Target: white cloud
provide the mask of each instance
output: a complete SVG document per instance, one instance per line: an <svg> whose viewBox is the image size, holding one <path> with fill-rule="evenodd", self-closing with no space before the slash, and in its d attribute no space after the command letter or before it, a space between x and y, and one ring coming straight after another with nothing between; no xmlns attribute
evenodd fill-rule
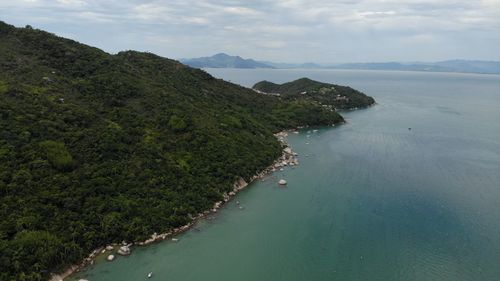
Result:
<svg viewBox="0 0 500 281"><path fill-rule="evenodd" d="M87 4L86 1L82 0L57 0L57 2L64 5L75 6L85 6Z"/></svg>
<svg viewBox="0 0 500 281"><path fill-rule="evenodd" d="M227 13L232 14L244 16L253 16L258 15L261 13L256 10L250 8L244 7L237 7L229 6L231 7L226 7L222 8L223 11Z"/></svg>
<svg viewBox="0 0 500 281"><path fill-rule="evenodd" d="M343 60L365 59L373 61L405 59L410 60L447 59L441 51L451 44L461 44L456 54L464 58L483 58L500 59L500 55L495 47L500 45L500 0L342 0L336 1L324 0L152 0L0 0L0 19L22 26L28 24L60 34L75 34L75 39L113 51L132 48L156 50L166 57L185 57L207 55L228 49L242 56L285 61L292 60L337 60L337 57L325 58L328 54L342 56ZM114 40L106 40L111 32Z"/></svg>
<svg viewBox="0 0 500 281"><path fill-rule="evenodd" d="M145 4L141 4L134 7L133 6L132 13L133 17L149 21L155 21L164 19L164 18L169 16L170 13L174 11L170 7L153 3L147 3Z"/></svg>

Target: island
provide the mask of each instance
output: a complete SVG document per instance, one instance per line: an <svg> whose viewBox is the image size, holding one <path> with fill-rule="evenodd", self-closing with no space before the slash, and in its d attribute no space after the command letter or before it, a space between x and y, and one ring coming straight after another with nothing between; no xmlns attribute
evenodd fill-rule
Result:
<svg viewBox="0 0 500 281"><path fill-rule="evenodd" d="M28 26L21 28L0 22L0 215L0 280L48 280L52 274L75 268L100 252L119 248L119 253L130 254L130 247L165 238L170 234L185 230L198 218L208 212L213 212L230 197L262 173L296 160L281 141L281 131L302 126L328 126L345 122L336 110L324 105L341 106L322 98L323 94L337 98L338 91L350 100L347 107L360 106L356 90L327 85L316 90L299 88L318 98L297 98L294 91L282 91L281 87L255 87L261 91L279 92L282 97L266 94L212 77L206 72L151 53L128 51L113 54Z"/></svg>

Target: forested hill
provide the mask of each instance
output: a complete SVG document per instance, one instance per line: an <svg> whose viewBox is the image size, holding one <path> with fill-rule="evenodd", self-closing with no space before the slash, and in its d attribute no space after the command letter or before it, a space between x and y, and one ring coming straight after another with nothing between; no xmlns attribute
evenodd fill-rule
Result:
<svg viewBox="0 0 500 281"><path fill-rule="evenodd" d="M281 152L281 147L273 135L276 131L301 125L326 125L344 121L340 115L307 101L284 101L214 78L205 72L152 54L129 51L111 55L100 50L29 27L19 29L0 21L0 280L43 280L52 271L57 271L87 255L94 248L112 242L133 241L186 224L192 215L207 209L231 188L237 177L249 178L272 162Z"/></svg>
<svg viewBox="0 0 500 281"><path fill-rule="evenodd" d="M278 94L284 101L310 101L319 103L319 104L337 109L349 109L366 107L374 104L375 100L371 97L364 94L350 87L332 84L324 83L305 78L302 78L294 81L282 84L277 84L267 81L263 81L256 83L253 87L253 89L266 93L275 95Z"/></svg>

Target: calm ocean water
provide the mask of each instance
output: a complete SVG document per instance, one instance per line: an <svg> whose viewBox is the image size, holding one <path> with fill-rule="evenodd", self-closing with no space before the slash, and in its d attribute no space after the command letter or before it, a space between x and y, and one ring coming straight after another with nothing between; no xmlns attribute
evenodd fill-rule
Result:
<svg viewBox="0 0 500 281"><path fill-rule="evenodd" d="M174 280L179 281L218 280L259 281L331 280L348 281L431 281L495 281L500 280L500 76L485 75L403 72L308 70L256 70L208 69L214 76L247 86L264 79L280 83L303 77L352 86L374 97L379 104L369 109L343 113L349 123L335 128L322 128L317 133L304 131L289 136L289 143L300 156L300 166L270 175L263 181L255 182L215 216L198 224L196 228L180 236L178 242L165 242L144 248L135 249L131 257L119 257L113 262L103 261L74 277L98 281ZM276 185L281 177L290 182L285 189ZM245 209L238 210L234 200L239 200ZM150 280L145 276L152 271L154 275Z"/></svg>

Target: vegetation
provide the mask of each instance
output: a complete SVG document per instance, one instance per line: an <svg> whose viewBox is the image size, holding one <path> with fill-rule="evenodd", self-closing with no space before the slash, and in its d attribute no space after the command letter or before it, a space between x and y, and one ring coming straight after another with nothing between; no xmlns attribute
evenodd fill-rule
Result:
<svg viewBox="0 0 500 281"><path fill-rule="evenodd" d="M302 78L294 81L282 84L277 84L266 81L259 82L253 86L254 89L265 93L276 94L286 101L305 101L316 102L326 107L336 109L344 109L361 108L369 106L375 103L374 99L354 89L349 87L325 83L319 82L306 78Z"/></svg>
<svg viewBox="0 0 500 281"><path fill-rule="evenodd" d="M280 100L212 77L205 72L152 54L129 51L111 55L100 50L29 27L17 28L0 22L0 218L0 280L44 280L50 273L80 260L94 248L113 242L142 240L154 232L164 232L187 223L191 216L208 208L231 188L237 177L248 179L268 165L281 154L281 147L272 133L287 128L303 125L326 125L344 121L340 115L306 100Z"/></svg>

